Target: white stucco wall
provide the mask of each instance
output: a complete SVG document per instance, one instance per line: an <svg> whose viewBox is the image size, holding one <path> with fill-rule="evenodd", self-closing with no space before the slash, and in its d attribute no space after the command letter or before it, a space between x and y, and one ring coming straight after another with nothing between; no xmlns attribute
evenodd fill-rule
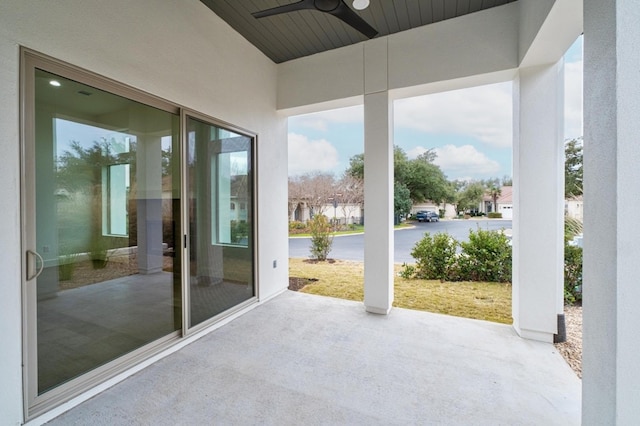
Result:
<svg viewBox="0 0 640 426"><path fill-rule="evenodd" d="M0 153L0 198L2 202L0 210L0 275L2 279L0 287L0 338L2 342L0 353L0 424L19 424L22 419L21 335L21 262L19 204L20 197L19 82L19 46L27 47L257 133L258 137L258 189L286 187L287 167L267 167L267 165L287 164L286 120L276 114L276 66L198 0L172 1L138 0L134 1L66 0L46 1L24 0L3 0L0 4ZM258 198L260 251L258 269L261 300L287 288L287 191L269 191L267 196ZM277 268L272 267L273 260L277 260Z"/></svg>

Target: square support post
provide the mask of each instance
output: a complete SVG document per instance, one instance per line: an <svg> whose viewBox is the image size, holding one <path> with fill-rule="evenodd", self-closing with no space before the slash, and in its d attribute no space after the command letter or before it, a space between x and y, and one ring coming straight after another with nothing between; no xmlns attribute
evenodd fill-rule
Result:
<svg viewBox="0 0 640 426"><path fill-rule="evenodd" d="M365 272L364 299L365 309L369 312L379 314L387 314L391 311L394 295L394 250L393 217L394 170L393 155L393 105L388 93L388 47L386 39L374 39L364 43L364 93L365 180L364 184L365 192L364 202L365 220L365 247L364 254Z"/></svg>
<svg viewBox="0 0 640 426"><path fill-rule="evenodd" d="M640 310L637 305L640 298L640 222L637 214L640 209L640 49L640 8L636 1L584 0L584 171L585 217L583 291L583 393L582 420L585 425L621 424L637 424L640 417L640 331Z"/></svg>
<svg viewBox="0 0 640 426"><path fill-rule="evenodd" d="M392 126L392 106L387 91L365 95L364 107L365 127L365 249L364 257L365 269L364 300L366 311L385 315L391 310L393 299L393 286L394 282L393 267L394 244L393 231L393 149Z"/></svg>
<svg viewBox="0 0 640 426"><path fill-rule="evenodd" d="M552 342L558 329L559 315L563 315L563 216L564 198L563 99L563 61L551 65L522 69L514 84L514 137L513 158L514 192L513 241L513 286L512 309L515 329L522 338Z"/></svg>

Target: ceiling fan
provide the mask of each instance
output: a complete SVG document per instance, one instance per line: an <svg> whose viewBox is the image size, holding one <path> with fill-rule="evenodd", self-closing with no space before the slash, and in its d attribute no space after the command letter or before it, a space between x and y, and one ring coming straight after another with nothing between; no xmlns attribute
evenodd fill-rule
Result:
<svg viewBox="0 0 640 426"><path fill-rule="evenodd" d="M261 18L295 11L306 10L316 10L333 15L352 27L369 38L375 37L379 32L373 28L362 18L357 14L342 0L300 0L300 1L286 5L276 7L252 13L255 18ZM368 5L369 1L358 0L354 0L354 8L363 9Z"/></svg>

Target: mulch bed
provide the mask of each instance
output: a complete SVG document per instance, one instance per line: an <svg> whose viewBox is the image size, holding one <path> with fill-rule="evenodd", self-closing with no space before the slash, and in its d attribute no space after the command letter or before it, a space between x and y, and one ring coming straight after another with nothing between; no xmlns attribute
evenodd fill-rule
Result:
<svg viewBox="0 0 640 426"><path fill-rule="evenodd" d="M318 281L318 279L312 278L289 277L289 284L288 289L294 291L298 291L307 285Z"/></svg>
<svg viewBox="0 0 640 426"><path fill-rule="evenodd" d="M555 344L555 347L578 376L582 379L582 369L581 365L582 359L582 306L565 306L565 311L564 309L567 338L566 342Z"/></svg>

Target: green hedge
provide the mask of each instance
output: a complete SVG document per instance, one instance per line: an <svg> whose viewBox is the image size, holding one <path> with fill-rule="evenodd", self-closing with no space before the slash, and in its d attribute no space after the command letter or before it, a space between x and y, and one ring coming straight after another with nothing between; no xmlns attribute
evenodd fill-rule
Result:
<svg viewBox="0 0 640 426"><path fill-rule="evenodd" d="M437 279L451 281L478 281L511 282L512 274L512 252L509 240L502 231L487 231L479 229L469 233L469 241L460 243L447 233L438 233L432 237L428 232L415 246L411 253L416 261L415 277L423 279ZM461 254L456 253L457 247L461 247Z"/></svg>
<svg viewBox="0 0 640 426"><path fill-rule="evenodd" d="M489 218L499 218L501 219L503 217L501 212L491 212L486 216Z"/></svg>

